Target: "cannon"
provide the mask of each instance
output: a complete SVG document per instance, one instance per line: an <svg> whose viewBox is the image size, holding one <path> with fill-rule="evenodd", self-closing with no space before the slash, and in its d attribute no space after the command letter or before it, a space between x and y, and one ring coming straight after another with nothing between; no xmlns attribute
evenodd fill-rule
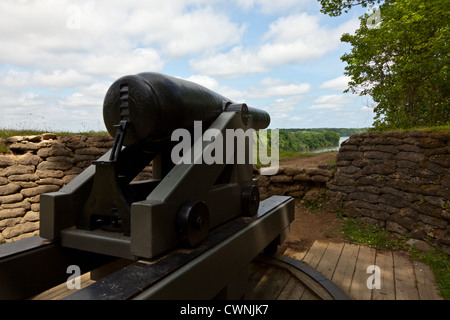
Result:
<svg viewBox="0 0 450 320"><path fill-rule="evenodd" d="M105 95L103 110L105 126L114 140L113 148L59 191L40 195L40 238L42 245L51 243L60 250L92 255L102 261L112 258L124 259L134 266L145 261L150 264L148 273L161 275L149 284L153 289L145 293L141 298L174 298L172 286L187 288L186 279L209 282L206 297L214 297L242 277L245 267L261 250L282 243L294 218L292 197L274 196L260 203L257 181L253 178L252 145L252 131L269 127L270 117L265 111L250 107L243 103L237 103L195 83L157 73L141 73L122 77L114 82ZM99 285L99 289L93 289L97 296L91 292L86 295L75 293L74 298L99 297L118 298L112 293L97 293L106 288ZM151 163L153 179L137 181L136 176ZM212 270L217 268L216 283L203 274L211 274ZM108 277L111 290L120 286ZM234 262L225 269L224 259ZM30 247L39 249L36 238ZM178 280L161 285L173 277ZM166 272L162 277L159 263ZM188 268L177 276L172 274ZM0 271L2 263L0 251Z"/></svg>

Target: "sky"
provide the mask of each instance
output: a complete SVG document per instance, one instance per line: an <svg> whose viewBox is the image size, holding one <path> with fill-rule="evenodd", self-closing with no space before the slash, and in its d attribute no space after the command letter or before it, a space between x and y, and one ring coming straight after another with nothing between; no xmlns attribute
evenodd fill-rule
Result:
<svg viewBox="0 0 450 320"><path fill-rule="evenodd" d="M367 9L357 8L339 17L332 17L322 14L317 0L109 0L83 1L54 0L1 0L0 6L0 129L27 129L76 132L105 130L102 114L103 100L110 85L121 76L143 72L157 72L189 80L204 86L236 102L244 102L250 106L266 110L271 116L270 128L354 128L369 127L373 122L373 112L369 98L343 92L347 87L348 78L344 76L345 64L339 58L352 48L339 40L343 33L353 33L359 26L358 17Z"/></svg>

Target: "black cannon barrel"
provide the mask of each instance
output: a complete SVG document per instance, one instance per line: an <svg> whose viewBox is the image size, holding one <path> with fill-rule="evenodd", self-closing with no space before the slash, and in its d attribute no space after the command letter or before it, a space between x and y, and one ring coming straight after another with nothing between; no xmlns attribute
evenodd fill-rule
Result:
<svg viewBox="0 0 450 320"><path fill-rule="evenodd" d="M189 81L157 73L140 73L136 75L124 76L113 83L107 92L104 101L103 112L104 122L109 133L114 137L117 125L122 120L128 120L130 125L127 131L123 145L128 146L161 142L169 140L174 130L180 128L192 130L194 125L194 121L202 121L205 131L224 110L224 106L234 102L229 99L202 86ZM248 112L253 118L253 128L257 130L267 128L270 122L270 116L265 111L249 107Z"/></svg>

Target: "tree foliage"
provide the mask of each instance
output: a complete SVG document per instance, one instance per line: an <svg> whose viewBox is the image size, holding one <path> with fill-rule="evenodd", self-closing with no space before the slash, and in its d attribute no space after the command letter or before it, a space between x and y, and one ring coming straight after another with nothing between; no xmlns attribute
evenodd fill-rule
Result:
<svg viewBox="0 0 450 320"><path fill-rule="evenodd" d="M320 132L301 130L296 131L291 129L292 130L279 129L279 147L281 151L296 152L308 151L313 150L319 148L323 148L327 147L338 146L339 142L340 136L339 134L333 131L324 131Z"/></svg>
<svg viewBox="0 0 450 320"><path fill-rule="evenodd" d="M406 128L427 126L446 125L450 124L448 70L449 62L449 9L447 0L386 0L380 7L381 22L374 28L369 22L371 18L367 13L360 18L360 26L354 35L344 34L340 40L352 45L351 52L343 55L340 59L347 63L345 74L351 77L347 91L364 95L370 95L375 103L375 128ZM336 15L356 4L370 5L376 1L326 0L319 0L322 4L322 11L331 15Z"/></svg>
<svg viewBox="0 0 450 320"><path fill-rule="evenodd" d="M352 7L359 5L363 7L367 7L367 5L372 5L376 3L380 3L382 0L318 0L322 7L321 12L327 14L331 16L340 16L343 12L347 13Z"/></svg>
<svg viewBox="0 0 450 320"><path fill-rule="evenodd" d="M308 131L317 132L321 133L327 131L332 131L339 134L341 138L342 137L348 137L353 134L364 133L362 132L367 132L367 128L284 128L279 130L289 132Z"/></svg>
<svg viewBox="0 0 450 320"><path fill-rule="evenodd" d="M334 147L339 146L340 137L346 137L352 134L366 132L367 128L310 128L306 129L296 128L290 128L288 129L279 129L278 140L278 145L280 152L296 153L301 152L306 152L322 148ZM269 150L271 145L271 130L264 130L268 140L267 145Z"/></svg>

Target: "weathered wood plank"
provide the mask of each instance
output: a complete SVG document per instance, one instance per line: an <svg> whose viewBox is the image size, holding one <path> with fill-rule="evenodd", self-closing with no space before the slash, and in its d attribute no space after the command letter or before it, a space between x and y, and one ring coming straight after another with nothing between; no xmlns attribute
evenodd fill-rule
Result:
<svg viewBox="0 0 450 320"><path fill-rule="evenodd" d="M59 300L69 295L75 291L73 290L78 290L76 289L72 289L72 290L68 288L66 283L61 283L63 284L58 285L39 294L33 297L32 300ZM80 276L80 288L84 288L95 282L95 281L91 280L90 277L90 272L89 272Z"/></svg>
<svg viewBox="0 0 450 320"><path fill-rule="evenodd" d="M330 242L327 247L316 269L319 272L328 279L332 279L333 274L336 268L337 263L340 257L344 244L345 243L338 243Z"/></svg>
<svg viewBox="0 0 450 320"><path fill-rule="evenodd" d="M396 300L419 300L419 295L416 283L416 279L411 259L408 257L406 253L398 251L393 252L394 268L395 286Z"/></svg>
<svg viewBox="0 0 450 320"><path fill-rule="evenodd" d="M288 247L283 254L284 255L297 260L301 261L303 260L305 256L308 251L308 250L297 251L289 247Z"/></svg>
<svg viewBox="0 0 450 320"><path fill-rule="evenodd" d="M269 270L269 266L268 266L264 264L255 263L251 263L249 267L249 278L246 292L245 297L247 299L251 299L250 297L254 295L255 288L256 288L262 279L266 274Z"/></svg>
<svg viewBox="0 0 450 320"><path fill-rule="evenodd" d="M328 243L327 242L319 241L315 241L308 252L307 253L304 258L303 261L313 268L316 268L320 261L328 245Z"/></svg>
<svg viewBox="0 0 450 320"><path fill-rule="evenodd" d="M395 285L393 260L393 256L391 251L377 251L375 262L375 265L380 268L380 289L373 289L372 296L372 300L395 300Z"/></svg>
<svg viewBox="0 0 450 320"><path fill-rule="evenodd" d="M319 300L321 299L308 290L305 290L301 298L299 299L302 300Z"/></svg>
<svg viewBox="0 0 450 320"><path fill-rule="evenodd" d="M444 300L438 293L437 288L435 281L434 275L430 269L427 265L419 261L414 261L413 263L415 275L416 276L417 284L420 300Z"/></svg>
<svg viewBox="0 0 450 320"><path fill-rule="evenodd" d="M304 271L302 268L298 268L292 265L283 263L282 261L276 261L276 260L271 263L273 263L288 271L297 279L299 280L306 289L308 291L322 300L332 300L333 296L329 293L322 283L317 280L318 278L314 275ZM306 268L310 268L309 266Z"/></svg>
<svg viewBox="0 0 450 320"><path fill-rule="evenodd" d="M254 263L250 263L248 267L249 280L259 282L260 279L264 274L267 270L268 266L262 264Z"/></svg>
<svg viewBox="0 0 450 320"><path fill-rule="evenodd" d="M345 243L342 250L340 258L337 264L333 275L331 279L334 283L347 293L349 293L351 285L359 250L359 245L347 243Z"/></svg>
<svg viewBox="0 0 450 320"><path fill-rule="evenodd" d="M270 285L267 289L268 292L265 294L266 300L275 300L280 294L285 287L288 282L291 278L291 276L289 272L274 267L275 271L270 278Z"/></svg>
<svg viewBox="0 0 450 320"><path fill-rule="evenodd" d="M274 299L278 295L281 290L280 286L280 282L277 275L278 271L277 268L269 267L260 280L253 290L253 291L248 294L248 299L253 300L267 300ZM287 278L285 282L287 282ZM284 282L283 288L285 284Z"/></svg>
<svg viewBox="0 0 450 320"><path fill-rule="evenodd" d="M422 262L412 261L407 253L395 251L378 251L369 247L346 243L331 243L320 241L316 241L309 250L300 252L287 248L283 255L305 262L333 282L348 294L352 298L364 300L374 299L425 300L442 300L434 280L434 276L429 267ZM319 299L308 286L301 282L308 279L296 278L290 269L285 269L267 264L256 262L249 265L248 272L249 278L246 299L259 300L275 299L282 300L315 300ZM32 298L34 299L47 300L55 300L63 298L73 292L63 283ZM373 274L367 273L367 268L371 265L376 265L380 268L381 284L381 289L368 289L367 280ZM90 280L90 273L81 275L81 286L84 287L96 281Z"/></svg>
<svg viewBox="0 0 450 320"><path fill-rule="evenodd" d="M280 293L277 298L277 300L300 300L305 290L305 287L301 285L301 283L292 277L291 277L286 284L286 285Z"/></svg>
<svg viewBox="0 0 450 320"><path fill-rule="evenodd" d="M370 247L360 246L354 272L349 291L350 295L359 300L370 300L372 295L372 290L368 289L366 282L370 275L367 273L367 269L370 265L374 265L375 259L376 250Z"/></svg>

